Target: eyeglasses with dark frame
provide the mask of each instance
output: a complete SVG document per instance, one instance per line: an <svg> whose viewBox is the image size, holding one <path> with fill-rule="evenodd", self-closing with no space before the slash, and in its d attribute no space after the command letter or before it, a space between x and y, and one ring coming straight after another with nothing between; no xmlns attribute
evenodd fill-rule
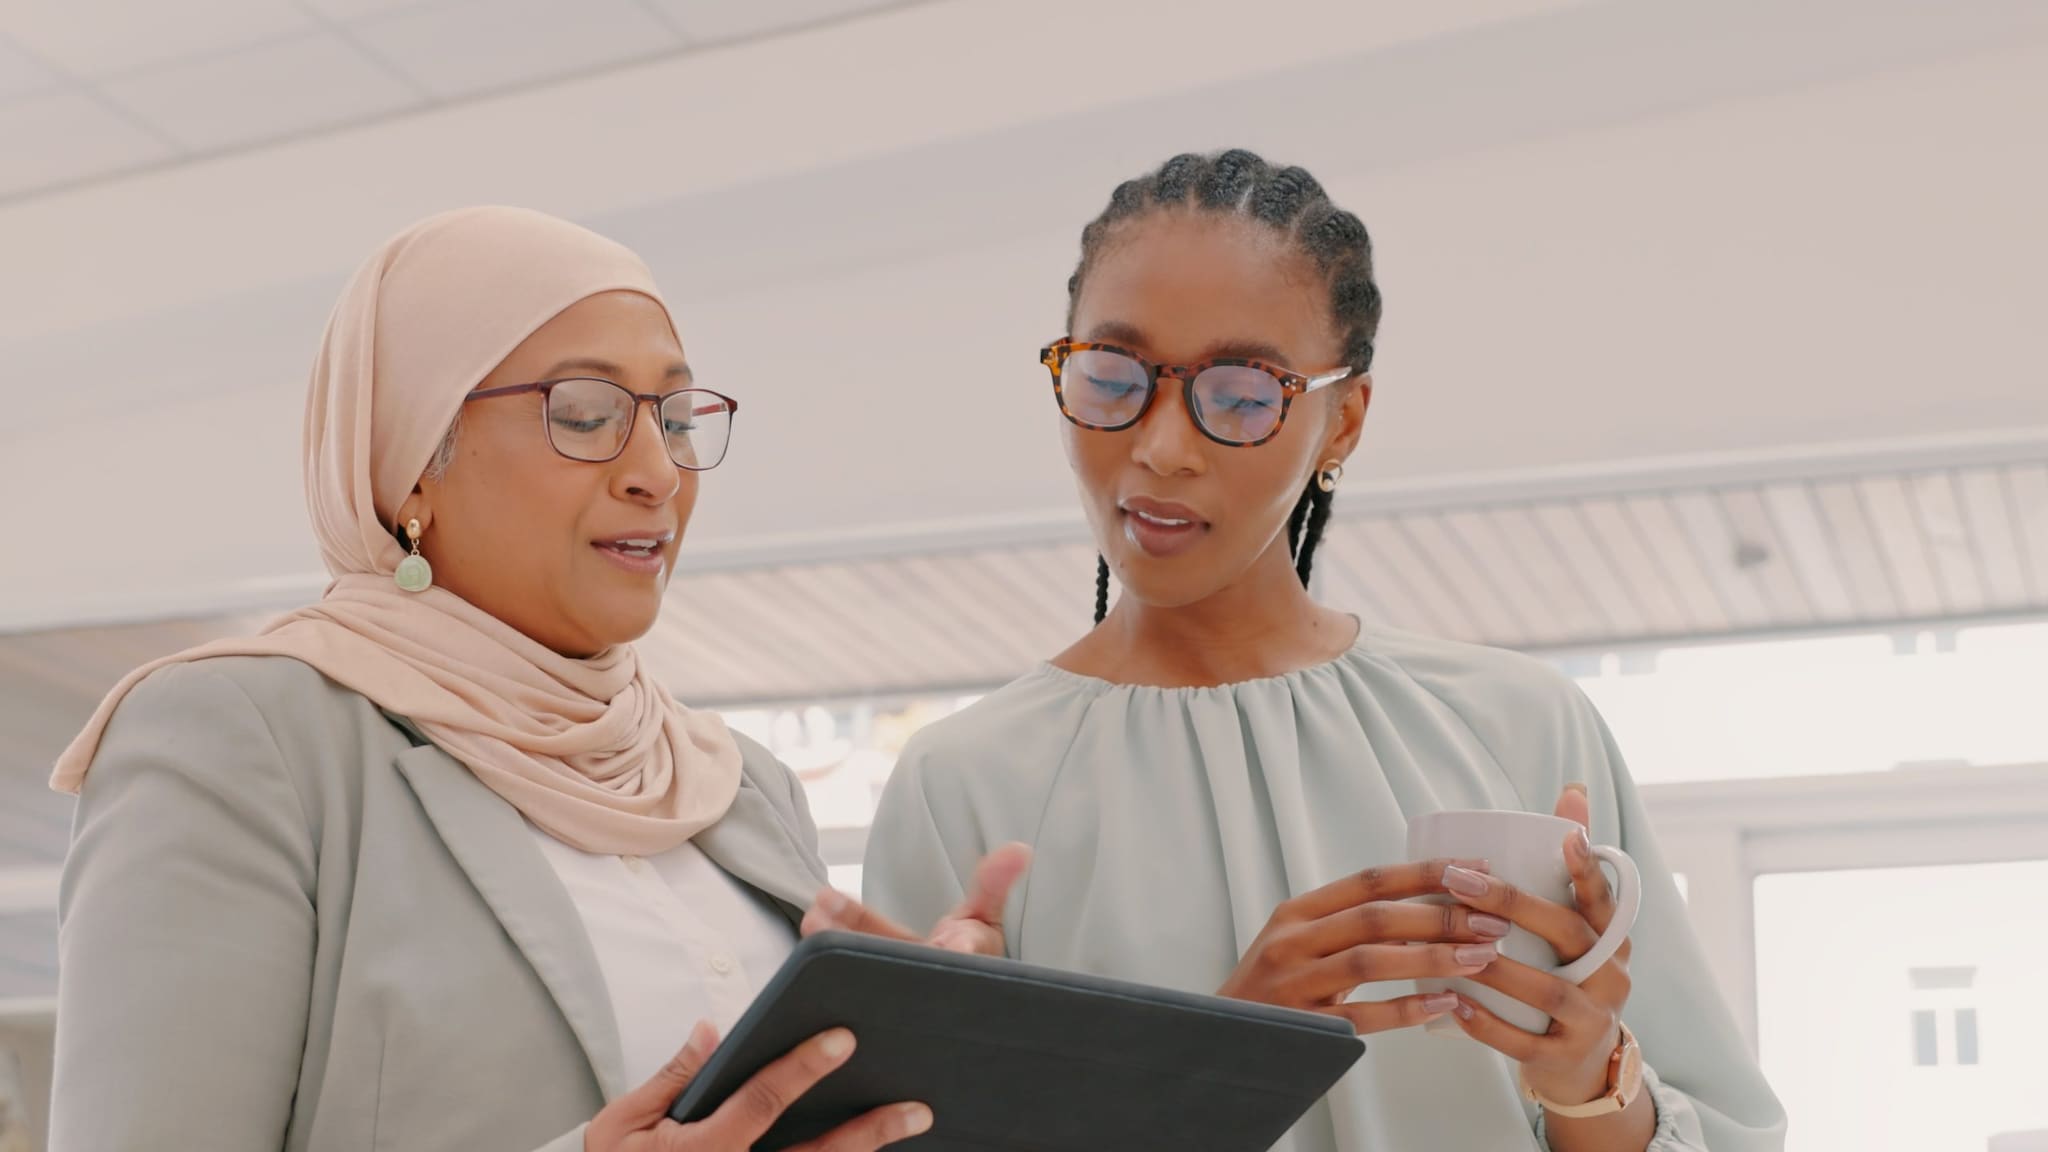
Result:
<svg viewBox="0 0 2048 1152"><path fill-rule="evenodd" d="M678 468L701 472L717 467L729 447L732 421L738 410L738 401L706 388L687 388L661 395L635 393L615 382L597 377L573 377L477 390L466 395L464 402L536 392L543 395L543 425L549 444L560 456L581 462L604 463L619 458L631 438L640 404L652 404L665 432L665 452Z"/></svg>
<svg viewBox="0 0 2048 1152"><path fill-rule="evenodd" d="M1255 447L1278 436L1294 398L1331 386L1357 374L1349 367L1308 376L1262 359L1223 357L1188 365L1159 365L1122 346L1063 338L1042 349L1039 361L1050 371L1061 413L1076 426L1099 431L1121 431L1137 425L1155 401L1160 377L1181 381L1187 410L1197 429L1209 439L1229 447Z"/></svg>

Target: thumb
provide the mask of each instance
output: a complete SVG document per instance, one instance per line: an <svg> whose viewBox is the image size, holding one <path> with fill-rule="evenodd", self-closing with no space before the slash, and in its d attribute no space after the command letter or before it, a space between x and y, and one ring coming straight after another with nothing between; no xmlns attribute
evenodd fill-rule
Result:
<svg viewBox="0 0 2048 1152"><path fill-rule="evenodd" d="M977 867L972 891L949 919L971 919L1001 928L1005 904L1013 887L1029 867L1033 857L1032 849L1027 844L1012 842L999 847L984 857Z"/></svg>
<svg viewBox="0 0 2048 1152"><path fill-rule="evenodd" d="M707 1022L701 1021L695 1025L685 1046L645 1083L623 1096L615 1103L637 1127L650 1126L666 1115L675 1100L699 1075L718 1046L720 1038L716 1028Z"/></svg>
<svg viewBox="0 0 2048 1152"><path fill-rule="evenodd" d="M1572 783L1565 786L1554 809L1554 814L1559 817L1570 820L1586 828L1590 828L1590 807L1586 786L1581 783Z"/></svg>

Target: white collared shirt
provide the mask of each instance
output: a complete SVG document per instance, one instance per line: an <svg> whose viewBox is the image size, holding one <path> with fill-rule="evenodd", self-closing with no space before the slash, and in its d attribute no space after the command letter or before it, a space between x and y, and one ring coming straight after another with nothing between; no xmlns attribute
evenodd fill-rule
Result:
<svg viewBox="0 0 2048 1152"><path fill-rule="evenodd" d="M689 843L650 858L582 853L534 827L533 834L576 907L597 958L615 1014L624 1061L624 1086L629 1089L645 1082L684 1045L695 1022L708 1019L725 1036L795 945L795 931L784 918Z"/></svg>

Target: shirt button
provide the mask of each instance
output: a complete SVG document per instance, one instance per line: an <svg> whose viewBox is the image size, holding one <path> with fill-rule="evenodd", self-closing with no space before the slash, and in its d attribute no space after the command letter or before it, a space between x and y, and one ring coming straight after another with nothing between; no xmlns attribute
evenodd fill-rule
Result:
<svg viewBox="0 0 2048 1152"><path fill-rule="evenodd" d="M709 959L709 966L715 973L722 976L730 973L735 965L731 957L723 953L716 953Z"/></svg>
<svg viewBox="0 0 2048 1152"><path fill-rule="evenodd" d="M648 862L640 856L629 855L622 858L628 869L635 873L645 873L649 867Z"/></svg>

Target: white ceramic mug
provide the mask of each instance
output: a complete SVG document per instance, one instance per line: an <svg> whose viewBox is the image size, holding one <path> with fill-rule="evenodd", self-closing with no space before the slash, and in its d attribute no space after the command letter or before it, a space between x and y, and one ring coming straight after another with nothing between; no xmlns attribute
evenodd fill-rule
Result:
<svg viewBox="0 0 2048 1152"><path fill-rule="evenodd" d="M1487 860L1489 874L1537 897L1574 908L1569 870L1564 857L1565 838L1579 825L1561 817L1516 811L1468 810L1422 814L1409 820L1407 849L1410 860L1442 858ZM1577 985L1610 960L1627 937L1638 915L1640 900L1639 870L1633 860L1618 848L1594 844L1592 854L1613 868L1616 909L1612 922L1590 951L1570 964L1560 965L1556 952L1546 941L1517 925L1498 943L1501 954ZM1424 994L1451 990L1480 1003L1503 1020L1532 1033L1547 1033L1551 1021L1548 1014L1467 978L1421 980L1416 983ZM1456 1022L1441 1016L1427 1026L1433 1032L1461 1034ZM1432 903L1457 903L1449 896L1420 897Z"/></svg>

